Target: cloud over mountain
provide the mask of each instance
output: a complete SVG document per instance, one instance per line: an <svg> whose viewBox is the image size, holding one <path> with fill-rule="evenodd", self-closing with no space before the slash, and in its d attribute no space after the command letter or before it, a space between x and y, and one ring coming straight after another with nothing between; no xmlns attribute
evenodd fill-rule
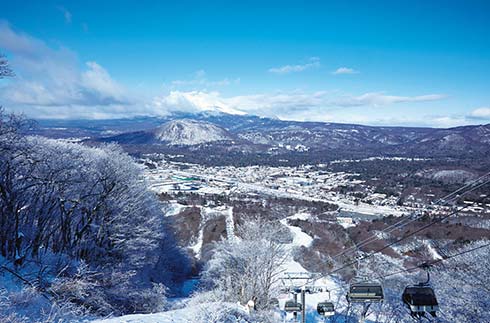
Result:
<svg viewBox="0 0 490 323"><path fill-rule="evenodd" d="M490 120L490 107L482 107L480 108L475 109L470 113L469 117L471 118L478 119L485 119Z"/></svg>
<svg viewBox="0 0 490 323"><path fill-rule="evenodd" d="M391 109L398 105L417 104L440 101L446 99L448 95L437 93L414 95L392 94L381 91L355 93L343 92L339 90L310 90L306 89L288 90L251 91L245 94L227 91L219 92L213 89L220 87L241 87L240 78L211 80L201 68L188 79L183 78L172 81L169 88L144 95L133 92L113 78L107 69L94 60L82 63L75 52L61 45L49 43L22 32L16 30L5 21L0 21L0 46L6 53L17 76L0 84L0 102L9 110L25 112L29 116L41 118L81 118L96 119L130 117L143 115L152 116L160 116L178 112L190 112L215 111L233 114L249 114L293 120L352 122L372 124L411 124L445 126L470 123L476 120L489 120L490 111L487 107L476 109L466 115L446 116L442 115L411 117L402 115L397 117L371 114L366 112L368 108L372 112L380 108ZM293 73L320 67L320 60L316 57L312 57L302 64L288 65L269 69L270 73L283 74ZM353 68L341 67L333 74L347 74L358 73Z"/></svg>

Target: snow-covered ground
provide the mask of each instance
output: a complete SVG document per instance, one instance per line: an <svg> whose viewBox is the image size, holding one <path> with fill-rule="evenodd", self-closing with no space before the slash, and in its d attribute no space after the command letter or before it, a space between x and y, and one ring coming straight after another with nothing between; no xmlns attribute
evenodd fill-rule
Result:
<svg viewBox="0 0 490 323"><path fill-rule="evenodd" d="M290 283L296 286L307 285L322 289L324 291L311 294L307 293L305 298L306 310L306 322L309 323L325 322L325 319L317 314L317 304L328 300L334 304L336 311L334 318L335 322L342 323L353 322L351 317L362 310L362 306L349 307L345 297L348 290L348 284L335 277L329 276L321 276L321 275L311 280L297 280ZM293 253L294 249L302 246L307 247L311 245L313 238L304 232L298 227L292 226L288 224L288 220L300 219L301 220L308 220L310 215L306 213L298 213L279 221L284 225L288 227L293 236L292 242L286 246ZM284 265L284 272L311 274L291 257ZM285 302L293 298L292 294L282 294L279 299L280 309L284 308ZM376 322L376 316L380 311L371 311L367 316L365 322ZM283 315L283 322L295 322L292 314ZM372 305L376 308L383 305ZM298 302L300 299L300 295L298 295ZM286 284L289 281L285 280Z"/></svg>
<svg viewBox="0 0 490 323"><path fill-rule="evenodd" d="M189 306L181 309L158 313L150 314L139 314L129 315L107 319L103 319L92 321L92 323L195 323L207 323L205 315L208 315L209 322L218 322L216 321L211 321L209 317L215 313L217 316L224 305L234 308L244 313L246 312L242 307L236 304L210 303L206 303L195 306Z"/></svg>
<svg viewBox="0 0 490 323"><path fill-rule="evenodd" d="M197 239L193 245L189 247L191 248L198 259L200 257L201 251L203 244L203 239L204 231L203 224L205 224L208 219L216 216L225 215L227 236L231 239L235 239L234 228L233 208L225 206L212 207L204 206L201 207L201 214L203 218L201 222Z"/></svg>
<svg viewBox="0 0 490 323"><path fill-rule="evenodd" d="M170 202L166 204L164 209L162 210L164 215L167 217L173 216L178 214L186 208L187 206L181 204L175 201L168 201Z"/></svg>
<svg viewBox="0 0 490 323"><path fill-rule="evenodd" d="M323 318L316 313L317 303L328 300L332 301L339 309L343 306L342 302L344 294L345 284L331 277L322 277L309 280L298 280L290 281L286 279L283 281L286 286L298 286L305 285L318 287L325 291L312 294L307 294L305 299L307 322L323 322ZM311 274L297 262L293 260L292 256L296 248L302 247L309 247L313 241L312 237L302 231L299 227L293 226L288 224L288 220L292 220L296 219L303 220L308 220L310 215L306 213L298 213L294 215L283 219L279 222L289 228L293 236L292 242L286 246L289 250L291 255L289 260L283 265L284 277L287 277L287 273L298 273ZM290 294L283 293L279 299L280 308L283 308L286 301L294 297ZM285 317L286 322L293 322L294 318L292 314L287 314ZM298 302L300 299L300 295L298 295Z"/></svg>
<svg viewBox="0 0 490 323"><path fill-rule="evenodd" d="M94 321L91 323L180 323L201 322L195 319L204 311L216 306L220 306L219 304L211 303L182 309L152 314L139 314ZM308 284L324 289L326 291L313 294L307 294L306 299L307 323L323 322L323 318L316 313L316 308L318 303L329 299L341 310L345 307L345 291L346 285L339 280L328 277L322 277L308 282ZM279 221L284 225L289 228L293 236L292 242L285 246L290 252L290 257L283 266L282 271L285 273L301 273L310 274L299 263L293 260L293 255L294 249L302 246L307 247L312 243L313 238L307 234L301 231L299 227L292 226L288 224L288 220L300 219L304 220L308 219L310 215L306 213L299 213ZM279 306L282 310L286 301L292 298L292 295L284 293L279 296ZM278 323L283 322L292 322L293 318L292 314L285 315L281 310L282 318L278 317ZM218 210L226 213L228 219L232 219L233 214L231 209L223 210ZM240 305L231 304L239 310L244 310ZM307 280L294 282L297 284L306 284ZM215 209L207 212L217 212ZM344 321L340 318L339 323ZM284 282L288 285L288 280Z"/></svg>
<svg viewBox="0 0 490 323"><path fill-rule="evenodd" d="M282 269L283 277L287 277L289 273L294 273L298 276L304 274L315 278L300 280L294 280L283 279L280 286L285 287L299 287L307 285L323 290L319 292L306 294L306 323L313 323L325 322L324 318L318 315L316 309L319 302L330 301L335 305L336 313L331 322L341 323L354 322L359 322L359 315L363 308L362 305L348 306L345 296L349 285L336 277L328 276L324 277L310 273L299 263L293 259L294 249L310 246L314 239L298 227L289 224L289 220L307 220L312 216L304 211L280 220L280 223L287 227L292 235L292 241L284 245L290 251L289 256ZM207 311L209 313L218 312L223 303L207 303L205 304L188 306L184 308L160 313L131 315L94 321L90 323L197 323L220 322L203 319L203 313ZM285 292L279 296L279 309L277 313L277 323L295 323L293 315L281 311L284 307L285 302L293 298L292 294ZM228 230L232 231L233 213L231 209L223 206L214 208L202 207L209 216L214 213L225 214L227 218ZM364 322L369 323L378 322L383 313L382 307L387 304L377 304L372 306ZM421 242L426 245L435 260L442 257L428 241ZM387 259L384 261L392 266L402 266L403 259ZM245 309L241 305L235 304L226 304L241 313L245 313ZM298 294L298 302L302 298Z"/></svg>
<svg viewBox="0 0 490 323"><path fill-rule="evenodd" d="M164 163L153 169L144 170L153 190L157 192L192 192L200 194L229 194L234 192L246 195L280 197L312 201L328 202L338 205L341 210L338 215L341 219L345 214L345 223L341 223L345 228L356 224L349 222L349 213L356 214L361 218L365 215L378 216L394 215L399 216L414 211L407 207L401 207L382 194L370 194L371 200L366 203L355 201L347 195L342 194L334 188L340 186L363 185L354 174L311 171L308 167L266 167L262 166L240 167L209 167L187 164L183 167L177 163ZM334 303L337 313L334 320L338 323L351 322L358 322L358 315L363 307L359 305L349 308L345 297L349 284L332 276L324 277L316 276L317 278L307 281L294 281L299 286L306 284L329 291L325 291L306 295L307 323L325 322L316 312L317 303L329 300ZM306 269L293 258L294 251L301 247L309 247L314 239L298 227L288 224L291 219L308 220L311 215L307 213L298 213L279 221L292 232L292 241L285 246L292 254L282 268L282 272L308 273ZM193 322L190 318L194 309L187 311L178 310L156 314L123 317L115 320L99 321L106 323L116 322L141 323ZM234 221L232 211L227 206L219 208L203 206L203 214L221 213L226 216L226 227L228 236L232 236ZM371 313L364 322L377 322L376 315L380 315L381 311L377 310L381 305L373 305ZM438 259L442 257L430 242L424 243L433 259ZM279 298L280 308L283 308L286 301L294 297L290 294L284 293ZM403 268L403 259L384 261L392 266ZM292 322L292 315L282 312L283 317L276 322ZM197 255L203 243L198 239L193 247ZM181 206L175 205L172 210L173 215ZM394 249L401 252L401 247L394 247Z"/></svg>
<svg viewBox="0 0 490 323"><path fill-rule="evenodd" d="M302 231L301 228L295 226L291 226L288 224L288 220L292 220L297 219L302 220L306 220L309 218L309 214L305 213L298 213L298 214L285 218L280 221L283 225L287 226L293 235L293 242L289 245L290 249L301 246L308 247L312 244L313 238L307 234Z"/></svg>
<svg viewBox="0 0 490 323"><path fill-rule="evenodd" d="M412 212L410 208L398 206L394 198L374 194L370 194L371 199L367 203L356 201L350 196L340 193L336 188L340 186L349 186L360 185L364 183L357 179L357 175L340 172L312 171L309 167L275 167L259 166L237 167L230 166L224 167L205 167L200 165L169 162L164 161L152 169L145 169L145 176L152 190L158 193L164 193L189 192L203 194L227 195L233 192L243 194L257 194L267 196L331 203L339 206L343 211L382 216L390 215L399 216Z"/></svg>

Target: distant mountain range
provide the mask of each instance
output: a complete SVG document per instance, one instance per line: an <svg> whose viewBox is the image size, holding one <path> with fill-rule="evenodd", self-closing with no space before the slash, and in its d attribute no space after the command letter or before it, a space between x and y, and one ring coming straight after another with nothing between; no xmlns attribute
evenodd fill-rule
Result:
<svg viewBox="0 0 490 323"><path fill-rule="evenodd" d="M117 120L73 121L41 121L40 126L34 133L55 137L90 137L89 142L115 142L125 146L131 146L131 152L137 151L140 145L143 151L189 150L228 151L277 155L288 154L307 154L348 157L389 155L417 157L478 157L490 155L490 124L458 127L445 129L409 127L381 127L334 123L286 121L247 115L236 115L221 113L200 113L198 114L177 114L164 118L144 118Z"/></svg>

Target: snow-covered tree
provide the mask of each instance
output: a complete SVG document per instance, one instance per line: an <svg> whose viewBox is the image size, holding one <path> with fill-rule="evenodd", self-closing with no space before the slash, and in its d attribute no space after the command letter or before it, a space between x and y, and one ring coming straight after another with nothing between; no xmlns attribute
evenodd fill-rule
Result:
<svg viewBox="0 0 490 323"><path fill-rule="evenodd" d="M10 67L10 66L8 61L4 55L0 53L0 79L1 79L5 77L10 77L14 76L14 73Z"/></svg>
<svg viewBox="0 0 490 323"><path fill-rule="evenodd" d="M40 266L45 275L40 275L36 286L63 302L70 300L97 312L110 313L143 312L161 309L165 302L165 291L189 272L189 261L177 245L166 219L162 213L160 203L148 189L140 170L129 156L117 146L109 145L96 148L39 137L27 137L22 135L20 130L24 120L14 115L6 115L0 111L0 252L2 257L19 268L27 262L34 262ZM76 270L81 261L86 263L89 269L83 273L95 271L97 276L82 275ZM44 278L51 275L59 278L54 282ZM95 299L101 300L100 307L93 303Z"/></svg>
<svg viewBox="0 0 490 323"><path fill-rule="evenodd" d="M287 258L287 252L283 242L288 239L289 232L278 222L268 222L257 218L248 220L237 228L237 239L223 240L216 243L213 255L202 276L221 296L223 301L245 304L251 299L256 298L256 306L260 309L267 308L274 292L274 288L281 273L281 267Z"/></svg>

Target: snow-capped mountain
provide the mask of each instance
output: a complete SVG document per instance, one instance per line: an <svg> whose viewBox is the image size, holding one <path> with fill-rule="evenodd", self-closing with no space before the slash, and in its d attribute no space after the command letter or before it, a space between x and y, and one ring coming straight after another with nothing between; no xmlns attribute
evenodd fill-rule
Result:
<svg viewBox="0 0 490 323"><path fill-rule="evenodd" d="M180 119L167 122L153 131L155 138L160 141L173 145L195 145L210 142L228 140L233 140L232 136L224 129L218 126L208 122L189 119Z"/></svg>
<svg viewBox="0 0 490 323"><path fill-rule="evenodd" d="M225 129L219 126L203 120L196 120L185 118L172 120L162 120L164 123L152 128L136 131L128 132L124 132L117 135L105 136L96 140L100 142L116 142L123 145L154 145L177 146L190 146L217 142L230 141L236 138ZM155 120L146 127L148 128L155 124Z"/></svg>
<svg viewBox="0 0 490 323"><path fill-rule="evenodd" d="M131 152L154 151L171 148L175 154L176 147L188 146L194 150L203 148L208 150L207 155L221 155L225 151L233 151L245 154L262 154L273 155L299 153L303 157L309 154L309 159L318 157L318 162L328 159L379 156L384 155L414 157L464 157L473 159L477 156L487 156L490 152L490 125L476 125L443 129L411 127L380 127L350 124L288 121L255 116L205 112L194 114L178 113L161 118L141 118L118 121L90 121L62 124L55 122L35 133L52 137L59 137L59 131L52 130L63 126L70 137L89 137L96 142L116 142L122 145L131 145ZM208 152L213 148L213 154Z"/></svg>

